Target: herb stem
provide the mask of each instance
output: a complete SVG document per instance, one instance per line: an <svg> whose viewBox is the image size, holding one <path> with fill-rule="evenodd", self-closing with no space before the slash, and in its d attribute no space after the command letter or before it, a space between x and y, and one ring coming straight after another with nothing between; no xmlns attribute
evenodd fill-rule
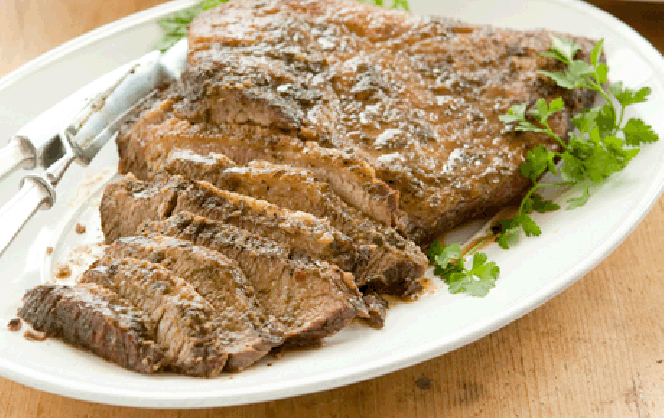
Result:
<svg viewBox="0 0 664 418"><path fill-rule="evenodd" d="M561 146L563 150L567 150L567 144L552 130L548 124L548 120L545 124L545 126L547 129L547 134L555 139Z"/></svg>

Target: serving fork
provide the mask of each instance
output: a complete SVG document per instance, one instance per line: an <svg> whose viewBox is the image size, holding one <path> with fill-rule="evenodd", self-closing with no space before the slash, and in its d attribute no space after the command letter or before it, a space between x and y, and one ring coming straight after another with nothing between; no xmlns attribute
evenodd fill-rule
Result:
<svg viewBox="0 0 664 418"><path fill-rule="evenodd" d="M41 168L43 172L27 175L22 179L19 192L8 202L0 208L0 257L27 222L37 211L51 208L56 202L56 187L73 161L86 167L107 142L115 137L120 127L142 103L154 96L160 88L177 79L184 68L187 47L186 40L182 40L166 52L153 51L133 62L112 85L87 103L65 127L55 132L34 124L29 124L20 129L17 134L10 139L9 144L0 150L0 180L20 168L31 169Z"/></svg>

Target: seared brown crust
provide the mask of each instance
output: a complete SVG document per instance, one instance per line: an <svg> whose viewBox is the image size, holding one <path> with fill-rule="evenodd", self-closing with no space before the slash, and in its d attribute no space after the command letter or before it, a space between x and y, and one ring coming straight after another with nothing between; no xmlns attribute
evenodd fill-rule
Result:
<svg viewBox="0 0 664 418"><path fill-rule="evenodd" d="M131 258L116 259L105 257L95 263L82 275L81 283L93 283L113 291L147 313L155 324L156 342L166 347L164 362L182 373L194 376L214 377L220 373L228 357L213 331L213 325L210 321L214 311L212 306L190 285L161 266L150 262Z"/></svg>
<svg viewBox="0 0 664 418"><path fill-rule="evenodd" d="M103 358L114 362L125 368L143 373L153 373L161 368L164 355L163 349L155 343L155 325L146 314L113 292L93 284L75 286L43 285L34 288L25 293L23 305L19 310L19 316L29 323L35 330L44 332L49 336L60 338L65 342L89 350Z"/></svg>
<svg viewBox="0 0 664 418"><path fill-rule="evenodd" d="M213 249L235 260L255 289L258 301L272 319L273 323L281 325L285 337L291 341L311 342L332 334L344 327L356 314L358 309L366 311L351 274L342 272L339 268L320 261L289 258L290 248L233 226L214 221L186 212L181 212L164 221L148 222L143 230L190 241L195 244Z"/></svg>
<svg viewBox="0 0 664 418"><path fill-rule="evenodd" d="M126 257L141 259L160 264L193 286L200 295L207 300L214 309L209 320L209 326L212 327L214 336L220 343L219 347L229 356L224 368L229 371L239 371L249 366L267 354L270 349L282 343L282 338L265 323L266 316L262 307L257 304L253 288L235 262L214 250L194 245L190 242L156 234L149 237L141 236L120 238L106 249L105 256L118 259Z"/></svg>

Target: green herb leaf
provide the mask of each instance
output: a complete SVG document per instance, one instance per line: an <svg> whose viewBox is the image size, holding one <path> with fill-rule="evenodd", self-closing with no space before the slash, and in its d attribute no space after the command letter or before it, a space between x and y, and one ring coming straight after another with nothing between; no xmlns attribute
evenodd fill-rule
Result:
<svg viewBox="0 0 664 418"><path fill-rule="evenodd" d="M571 40L563 38L556 37L552 37L552 44L549 49L550 53L541 54L544 56L551 56L566 64L570 64L574 58L575 54L582 48Z"/></svg>
<svg viewBox="0 0 664 418"><path fill-rule="evenodd" d="M536 182L544 172L548 169L555 173L556 171L554 161L556 154L545 147L540 145L527 153L525 162L521 164L520 169L521 173L533 181Z"/></svg>
<svg viewBox="0 0 664 418"><path fill-rule="evenodd" d="M636 146L642 143L650 143L655 142L659 139L657 134L652 129L652 127L646 124L640 118L630 118L622 129L625 136L626 143L632 146Z"/></svg>
<svg viewBox="0 0 664 418"><path fill-rule="evenodd" d="M591 63L594 67L598 67L599 59L603 50L603 39L602 39L596 43L591 53Z"/></svg>
<svg viewBox="0 0 664 418"><path fill-rule="evenodd" d="M472 265L472 269L474 270L480 267L486 263L488 256L484 253L482 253L478 252L473 255Z"/></svg>
<svg viewBox="0 0 664 418"><path fill-rule="evenodd" d="M520 220L518 217L513 218L499 221L501 227L501 231L497 241L500 247L504 249L509 249L511 245L515 244L518 240L519 233L520 229Z"/></svg>
<svg viewBox="0 0 664 418"><path fill-rule="evenodd" d="M514 105L509 108L508 114L500 115L499 120L504 123L509 123L525 121L526 104L522 104L518 105Z"/></svg>
<svg viewBox="0 0 664 418"><path fill-rule="evenodd" d="M394 2L392 8L395 9L401 9L405 11L410 11L410 8L407 0L394 0Z"/></svg>
<svg viewBox="0 0 664 418"><path fill-rule="evenodd" d="M538 127L529 122L525 121L521 121L516 127L515 130L518 131L530 132L547 133L549 132L548 129Z"/></svg>
<svg viewBox="0 0 664 418"><path fill-rule="evenodd" d="M645 102L653 90L649 87L643 87L638 90L632 90L624 87L622 82L617 82L612 84L607 88L608 92L612 94L619 102L623 107L633 104Z"/></svg>
<svg viewBox="0 0 664 418"><path fill-rule="evenodd" d="M573 89L577 87L582 80L578 79L569 73L559 72L551 72L542 70L540 73L549 77L554 81L557 85L566 89Z"/></svg>
<svg viewBox="0 0 664 418"><path fill-rule="evenodd" d="M544 213L559 210L560 206L552 201L553 200L548 200L543 198L538 194L533 194L529 197L532 203L531 206L531 211L535 211L539 213Z"/></svg>
<svg viewBox="0 0 664 418"><path fill-rule="evenodd" d="M526 236L540 236L542 232L540 228L529 215L524 213L524 214L519 215L520 219L520 223L523 230Z"/></svg>
<svg viewBox="0 0 664 418"><path fill-rule="evenodd" d="M608 79L608 66L605 64L601 63L597 65L596 70L597 75L598 79L597 81L601 84L607 83Z"/></svg>
<svg viewBox="0 0 664 418"><path fill-rule="evenodd" d="M545 124L550 116L559 111L563 109L564 105L562 98L556 98L549 104L543 99L539 99L536 101L535 108L528 112L535 117L540 123Z"/></svg>
<svg viewBox="0 0 664 418"><path fill-rule="evenodd" d="M443 246L440 242L436 240L429 246L428 253L427 253L430 263L434 263L437 256L441 254L443 250Z"/></svg>
<svg viewBox="0 0 664 418"><path fill-rule="evenodd" d="M487 262L487 256L485 253L477 252L473 254L472 262L472 266L470 270L466 268L464 258L460 255L461 249L460 244L454 244L444 247L437 241L430 246L429 253L430 258L434 260L434 273L439 276L448 284L450 293L464 293L478 297L485 297L491 288L495 287L495 282L499 275L500 270L494 262Z"/></svg>

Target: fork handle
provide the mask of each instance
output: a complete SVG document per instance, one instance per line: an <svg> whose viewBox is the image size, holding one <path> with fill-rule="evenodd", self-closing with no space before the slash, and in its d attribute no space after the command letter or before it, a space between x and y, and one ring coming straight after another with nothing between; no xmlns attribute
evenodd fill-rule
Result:
<svg viewBox="0 0 664 418"><path fill-rule="evenodd" d="M35 150L31 143L26 137L20 136L14 136L6 146L0 149L0 180L15 170L21 167L28 168L34 168L36 165L36 159Z"/></svg>
<svg viewBox="0 0 664 418"><path fill-rule="evenodd" d="M0 250L1 256L29 219L41 208L49 209L54 201L54 190L46 180L39 176L26 176L22 183L19 193L13 197L10 201L0 208Z"/></svg>

